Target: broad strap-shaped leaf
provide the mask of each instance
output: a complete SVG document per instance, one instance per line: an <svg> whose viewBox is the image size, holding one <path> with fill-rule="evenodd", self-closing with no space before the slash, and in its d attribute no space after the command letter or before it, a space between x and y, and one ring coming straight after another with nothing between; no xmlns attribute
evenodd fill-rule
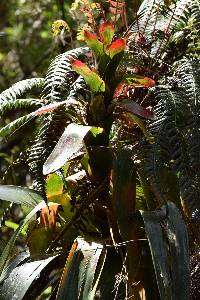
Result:
<svg viewBox="0 0 200 300"><path fill-rule="evenodd" d="M132 159L132 151L125 149L118 151L115 155L113 161L112 175L113 197L112 202L116 212L117 216L118 223L121 235L124 240L125 241L131 238L130 234L132 229L128 226L127 222L129 217L133 216L135 212L136 200L136 172L133 160Z"/></svg>
<svg viewBox="0 0 200 300"><path fill-rule="evenodd" d="M85 126L72 123L72 124L68 125L51 154L50 155L47 159L43 167L43 174L45 175L51 173L52 173L60 168L68 161L78 156L83 153L82 148L83 144L82 143L83 139L88 132L92 127L90 126Z"/></svg>
<svg viewBox="0 0 200 300"><path fill-rule="evenodd" d="M125 122L127 125L131 127L135 125L136 124L137 124L143 133L144 135L150 143L152 143L154 142L154 138L152 134L148 131L142 119L134 114L129 112L127 112L124 116Z"/></svg>
<svg viewBox="0 0 200 300"><path fill-rule="evenodd" d="M124 242L137 239L136 228L136 224L134 217L135 210L136 206L136 169L132 157L132 151L125 149L123 149L118 151L115 155L113 160L112 177L113 195L112 202L115 212L120 234ZM127 256L128 266L129 280L134 279L136 275L136 271L138 267L138 255L139 255L137 242L133 244L128 244L126 248L127 248Z"/></svg>
<svg viewBox="0 0 200 300"><path fill-rule="evenodd" d="M108 45L111 44L114 34L114 27L113 23L109 22L106 20L104 21L103 21L101 25L99 27L99 32L100 38L102 42L104 45Z"/></svg>
<svg viewBox="0 0 200 300"><path fill-rule="evenodd" d="M152 78L136 74L132 74L134 75L128 75L124 76L123 81L123 82L128 84L134 87L142 87L147 88L154 87L156 83Z"/></svg>
<svg viewBox="0 0 200 300"><path fill-rule="evenodd" d="M186 228L181 215L174 203L168 202L159 210L149 212L145 211L141 211L142 216L144 221L146 234L148 238L156 276L161 299L172 300L188 300L189 298L189 248Z"/></svg>
<svg viewBox="0 0 200 300"><path fill-rule="evenodd" d="M125 99L121 101L117 104L125 110L138 116L142 117L146 119L155 120L155 117L153 113L149 110L143 107L139 104L134 101L133 101L129 99Z"/></svg>
<svg viewBox="0 0 200 300"><path fill-rule="evenodd" d="M0 289L0 300L12 300L16 299L18 300L22 300L26 294L26 292L28 296L28 291L34 281L35 280L39 280L41 285L42 278L40 278L41 272L51 263L56 259L58 255L48 256L42 259L34 259L25 253L24 255L20 254L20 258L16 257L8 266L5 273L5 278L3 283Z"/></svg>
<svg viewBox="0 0 200 300"><path fill-rule="evenodd" d="M84 40L89 48L93 51L94 55L97 57L101 56L103 53L103 44L102 42L98 40L98 38L95 34L90 32L91 31L85 30L84 33Z"/></svg>
<svg viewBox="0 0 200 300"><path fill-rule="evenodd" d="M110 44L106 50L106 53L110 56L111 60L115 55L120 53L124 51L126 47L126 40L122 38L118 39L112 42L111 45Z"/></svg>
<svg viewBox="0 0 200 300"><path fill-rule="evenodd" d="M10 254L13 249L15 242L21 231L24 227L27 223L28 224L38 211L43 208L47 206L46 205L45 201L42 201L22 220L19 226L10 239L3 251L0 258L0 272L1 276L0 279L0 283L5 277L4 266L6 266L8 258Z"/></svg>
<svg viewBox="0 0 200 300"><path fill-rule="evenodd" d="M34 190L24 187L9 185L0 185L0 199L3 200L12 202L28 206L33 208L38 204L43 201L43 199L41 195L37 192Z"/></svg>
<svg viewBox="0 0 200 300"><path fill-rule="evenodd" d="M73 105L77 105L77 101L76 100L72 98L68 98L67 101L64 101L52 103L41 107L35 111L34 112L35 115L38 116L45 114L49 112L51 112L60 107L64 105L65 105L65 107L75 104Z"/></svg>
<svg viewBox="0 0 200 300"><path fill-rule="evenodd" d="M70 60L71 61L72 69L75 71L84 78L86 82L94 93L103 92L105 91L105 83L97 73L89 68L87 65L79 60L75 59L72 56Z"/></svg>
<svg viewBox="0 0 200 300"><path fill-rule="evenodd" d="M106 252L105 251L102 244L86 240L82 238L78 238L73 245L67 260L66 266L63 273L60 284L56 300L68 299L71 300L90 300L94 299L94 297L100 276L104 265ZM101 255L103 256L101 260Z"/></svg>

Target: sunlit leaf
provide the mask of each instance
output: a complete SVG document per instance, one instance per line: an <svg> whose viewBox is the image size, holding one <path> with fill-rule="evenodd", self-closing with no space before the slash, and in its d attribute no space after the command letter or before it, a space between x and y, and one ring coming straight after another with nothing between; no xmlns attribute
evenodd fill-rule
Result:
<svg viewBox="0 0 200 300"><path fill-rule="evenodd" d="M112 41L114 34L114 28L113 24L109 22L106 20L104 21L103 21L101 25L99 27L99 32L100 38L103 44L105 45L109 45Z"/></svg>
<svg viewBox="0 0 200 300"><path fill-rule="evenodd" d="M62 194L63 190L63 182L61 178L61 177L54 173L55 174L50 174L47 176L46 183L46 190L47 198L49 198L53 196Z"/></svg>
<svg viewBox="0 0 200 300"><path fill-rule="evenodd" d="M90 126L86 126L74 124L70 124L65 130L54 149L50 155L47 159L43 167L43 174L47 174L52 173L62 167L66 162L79 155L83 153L82 148L83 144L82 143L83 139L88 132L92 127Z"/></svg>
<svg viewBox="0 0 200 300"><path fill-rule="evenodd" d="M135 74L133 75L128 75L123 78L123 82L124 82L134 87L144 87L149 88L155 86L156 83L152 78L140 75Z"/></svg>
<svg viewBox="0 0 200 300"><path fill-rule="evenodd" d="M38 115L42 115L48 112L50 112L67 103L65 102L67 101L61 101L63 102L54 103L44 106L35 111L34 114L40 116Z"/></svg>
<svg viewBox="0 0 200 300"><path fill-rule="evenodd" d="M119 39L118 39L112 42L112 44L108 47L106 51L110 57L111 58L113 58L115 55L124 51L126 47L126 43L125 39L121 38Z"/></svg>
<svg viewBox="0 0 200 300"><path fill-rule="evenodd" d="M153 143L154 142L154 138L151 133L147 130L145 125L142 119L138 117L132 113L127 112L124 117L125 117L126 123L127 125L131 127L132 126L135 124L137 124L143 133L146 138L147 138L150 143Z"/></svg>
<svg viewBox="0 0 200 300"><path fill-rule="evenodd" d="M15 299L20 300L25 299L24 297L25 295L29 296L28 291L34 281L35 280L39 280L41 285L42 280L41 280L40 276L42 276L41 272L45 270L46 267L53 263L53 262L58 256L57 254L52 256L48 256L42 259L34 259L30 257L25 253L23 257L20 253L20 259L17 258L8 265L5 273L5 277L8 277L4 281L1 287L0 292L0 300L13 300Z"/></svg>
<svg viewBox="0 0 200 300"><path fill-rule="evenodd" d="M37 191L24 187L9 185L0 185L0 199L3 200L12 202L25 205L27 206L34 207L39 203L43 201L43 199L42 197Z"/></svg>
<svg viewBox="0 0 200 300"><path fill-rule="evenodd" d="M145 228L150 247L159 290L161 299L168 299L185 300L189 299L189 286L190 288L189 279L189 249L187 231L180 212L172 202L168 202L159 210L149 212L145 211L141 211L145 226Z"/></svg>
<svg viewBox="0 0 200 300"><path fill-rule="evenodd" d="M19 226L10 239L3 251L0 258L0 270L1 278L0 276L0 281L1 283L4 278L5 274L3 269L7 262L7 260L10 254L13 249L15 242L21 231L24 227L26 225L27 225L39 210L46 206L46 205L45 201L42 201L21 221Z"/></svg>
<svg viewBox="0 0 200 300"><path fill-rule="evenodd" d="M85 30L84 33L84 40L90 49L92 50L96 57L98 57L103 54L103 43L97 39L99 38L94 34L87 30Z"/></svg>
<svg viewBox="0 0 200 300"><path fill-rule="evenodd" d="M70 59L73 70L74 70L85 79L86 83L88 84L92 91L96 93L105 91L105 83L96 72L92 70L84 63L79 60L75 59L72 56Z"/></svg>
<svg viewBox="0 0 200 300"><path fill-rule="evenodd" d="M16 223L8 220L6 221L5 222L5 226L14 230L16 230L19 226L20 225ZM21 234L24 235L26 235L26 231L25 230L21 230Z"/></svg>
<svg viewBox="0 0 200 300"><path fill-rule="evenodd" d="M66 299L70 295L70 300L75 300L79 299L82 300L86 299L90 300L94 299L94 297L98 283L103 267L105 260L105 254L102 244L86 240L79 237L73 245L67 260L66 266L63 273L58 292L56 300ZM104 258L101 263L98 269L97 267L101 255L104 255ZM95 276L97 271L97 276Z"/></svg>
<svg viewBox="0 0 200 300"><path fill-rule="evenodd" d="M52 30L54 34L54 35L58 35L62 30L63 28L67 30L68 31L70 30L69 25L63 20L57 20L53 22L52 26Z"/></svg>

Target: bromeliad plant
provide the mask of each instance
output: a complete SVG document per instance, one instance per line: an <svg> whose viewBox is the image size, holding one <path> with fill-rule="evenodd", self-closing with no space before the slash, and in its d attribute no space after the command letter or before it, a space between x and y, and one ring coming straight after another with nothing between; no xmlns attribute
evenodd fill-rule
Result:
<svg viewBox="0 0 200 300"><path fill-rule="evenodd" d="M191 252L199 248L199 118L199 92L200 86L198 52L198 47L190 51L191 40L194 36L197 44L200 25L198 1L168 1L156 0L143 2L137 14L135 22L124 35L118 36L116 22L105 20L92 31L84 30L85 47L78 48L59 55L53 60L44 79L30 79L17 83L0 95L1 116L16 108L31 108L32 112L13 121L0 130L0 137L7 137L19 129L23 132L23 128L29 121L33 124L35 138L27 152L27 162L34 180L33 189L6 185L0 186L0 199L27 205L32 208L17 229L2 253L0 265L1 275L0 299L34 299L46 291L51 299L172 299L189 299L189 251L188 232ZM27 231L27 242L28 250L9 260L15 241L24 227ZM116 21L120 13L124 15L124 1L109 1L111 8L115 8ZM21 98L34 87L42 88L41 98Z"/></svg>

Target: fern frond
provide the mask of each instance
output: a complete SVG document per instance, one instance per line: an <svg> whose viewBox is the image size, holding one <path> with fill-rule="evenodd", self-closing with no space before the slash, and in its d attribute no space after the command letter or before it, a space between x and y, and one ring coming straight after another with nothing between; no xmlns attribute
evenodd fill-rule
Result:
<svg viewBox="0 0 200 300"><path fill-rule="evenodd" d="M152 67L152 63L156 64L159 59L162 60L169 44L173 37L174 32L181 19L187 19L188 12L189 8L189 4L192 0L187 1L185 0L174 1L169 5L167 6L164 0L150 0L152 1L145 0L142 4L138 12L136 20L130 30L131 36L130 34L129 41L130 49L135 47L140 55L145 54L148 58Z"/></svg>
<svg viewBox="0 0 200 300"><path fill-rule="evenodd" d="M62 108L58 109L42 118L39 126L40 128L35 140L29 151L29 156L28 163L33 176L36 181L37 189L45 195L45 183L43 177L43 164L55 146L59 138L62 134L67 124L74 121L81 123L86 123L86 117L84 113L87 100L87 87L84 79L72 70L69 58L72 56L79 59L84 56L88 52L88 48L78 48L59 55L52 62L49 68L46 76L42 93L42 98L49 102L53 102L66 101L66 105Z"/></svg>
<svg viewBox="0 0 200 300"><path fill-rule="evenodd" d="M44 79L42 78L34 78L30 79L24 80L18 82L13 85L8 89L4 91L0 94L0 115L1 115L7 110L8 110L16 105L16 107L20 106L21 104L22 103L17 100L19 98L27 92L31 91L34 88L41 88L44 82Z"/></svg>
<svg viewBox="0 0 200 300"><path fill-rule="evenodd" d="M200 66L193 61L187 58L183 58L183 59L177 62L176 62L175 66L176 68L175 75L180 81L180 86L184 89L187 96L190 101L190 105L196 105L199 100L200 84Z"/></svg>
<svg viewBox="0 0 200 300"><path fill-rule="evenodd" d="M77 73L71 69L71 64L69 59L72 55L75 58L79 58L84 57L87 52L88 52L88 48L78 48L76 49L75 49L59 55L53 60L48 69L46 77L45 76L44 87L42 93L42 97L46 99L50 102L57 101L62 101L66 99L68 95L70 88L70 87L76 79L77 77Z"/></svg>
<svg viewBox="0 0 200 300"><path fill-rule="evenodd" d="M192 0L190 1L190 5L189 7L191 11L192 15L192 16L194 19L194 23L195 27L200 34L200 4L199 0Z"/></svg>
<svg viewBox="0 0 200 300"><path fill-rule="evenodd" d="M185 137L185 133L188 129L189 124L188 119L191 115L190 109L188 105L188 100L183 90L174 91L169 88L163 87L158 87L155 93L155 96L158 101L157 109L156 113L157 119L156 121L151 121L149 125L149 129L155 138L155 144L148 146L146 153L145 164L145 168L147 175L150 179L154 188L161 196L165 194L160 190L159 177L159 169L165 166L173 163L173 167L179 179L181 195L191 213L197 208L199 208L199 191L196 178L191 168L190 159L190 145ZM192 129L190 128L190 134Z"/></svg>
<svg viewBox="0 0 200 300"><path fill-rule="evenodd" d="M138 26L137 27L137 31L144 33L142 34L146 33L146 29L156 22L157 14L158 14L158 10L163 3L163 0L153 0L147 1L149 0L144 0L139 9L137 13L138 18L137 22L139 23L134 25Z"/></svg>
<svg viewBox="0 0 200 300"><path fill-rule="evenodd" d="M69 117L63 109L59 108L53 112L47 114L40 119L39 130L36 135L35 141L33 141L32 145L29 150L28 164L30 169L31 174L32 174L35 181L35 188L42 193L45 198L45 182L43 174L43 165L49 155L55 146L58 140L62 134L65 128L69 122Z"/></svg>
<svg viewBox="0 0 200 300"><path fill-rule="evenodd" d="M6 101L1 103L0 106L0 115L2 116L6 113L13 110L25 108L31 108L35 109L40 107L40 106L44 105L44 101L43 101L39 99L29 98L31 99L18 99L18 98L12 101Z"/></svg>
<svg viewBox="0 0 200 300"><path fill-rule="evenodd" d="M17 130L29 122L34 118L36 117L35 113L34 112L27 115L21 117L11 122L2 128L0 130L0 135L1 137L5 137L12 134Z"/></svg>

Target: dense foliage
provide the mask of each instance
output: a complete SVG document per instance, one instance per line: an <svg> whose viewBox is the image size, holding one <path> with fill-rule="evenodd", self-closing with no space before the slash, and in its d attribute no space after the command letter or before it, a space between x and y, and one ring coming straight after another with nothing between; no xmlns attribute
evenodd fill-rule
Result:
<svg viewBox="0 0 200 300"><path fill-rule="evenodd" d="M0 186L0 199L25 206L25 216L15 231L2 252L0 264L1 278L0 295L1 299L83 299L164 299L182 300L199 298L198 288L200 213L199 188L200 184L199 155L200 138L199 127L200 116L199 103L200 78L199 51L200 13L198 0L180 0L176 1L152 0L144 1L133 18L130 5L124 1L107 1L91 2L84 0L73 2L71 10L76 26L80 25L77 37L81 44L77 47L78 41L71 41L72 49L58 55L52 60L44 78L37 77L19 81L0 94L0 114L3 120L0 135L4 145L17 136L19 141L18 147L23 153L18 157L25 169L17 172L31 175L31 187L17 186L15 182L6 182ZM70 31L70 25L64 20L58 20L52 24L54 32L60 36L67 31L73 40L75 34ZM24 251L12 256L15 243L21 233L26 236ZM10 225L4 213L2 224Z"/></svg>

